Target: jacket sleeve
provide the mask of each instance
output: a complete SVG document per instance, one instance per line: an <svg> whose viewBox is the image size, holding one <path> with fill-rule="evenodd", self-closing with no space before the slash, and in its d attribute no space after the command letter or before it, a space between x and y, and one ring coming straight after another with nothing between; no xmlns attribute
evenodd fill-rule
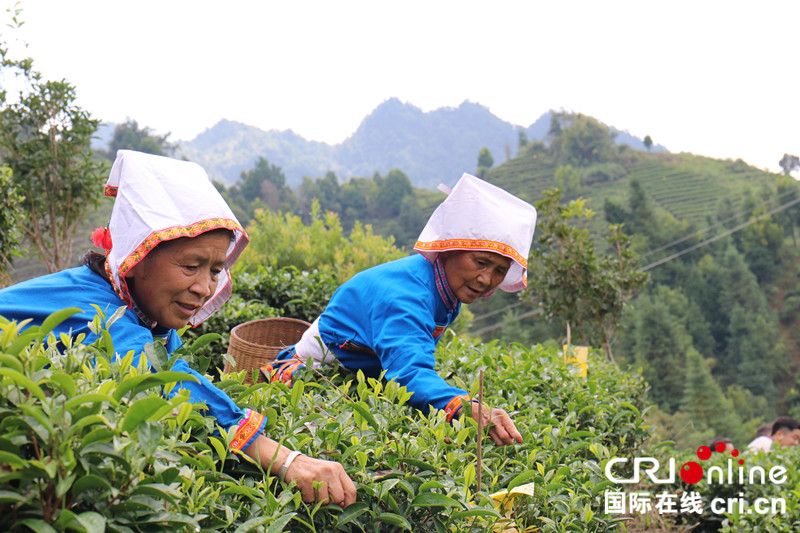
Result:
<svg viewBox="0 0 800 533"><path fill-rule="evenodd" d="M411 405L427 413L430 405L437 409L445 409L454 398L466 395L466 391L448 384L435 370L435 351L436 345L433 335L433 312L419 299L405 295L400 295L390 300L384 300L384 305L373 306L373 346L382 366L386 371L386 379L393 379L413 393L409 401Z"/></svg>
<svg viewBox="0 0 800 533"><path fill-rule="evenodd" d="M202 403L206 406L205 412L216 419L218 425L234 435L231 442L231 449L245 450L265 428L266 420L261 414L248 409L244 410L237 406L229 396L203 375L190 368L186 361L178 359L171 370L192 374L198 382L180 382L172 392L173 396L181 388L188 390L190 394L189 402ZM112 333L115 343L115 351L124 356L130 349L140 354L144 345L153 342L152 335L144 328L137 325L125 327L119 323L114 323L112 329L118 326L126 332ZM167 352L171 354L180 346L181 341L175 331L170 331L166 341Z"/></svg>

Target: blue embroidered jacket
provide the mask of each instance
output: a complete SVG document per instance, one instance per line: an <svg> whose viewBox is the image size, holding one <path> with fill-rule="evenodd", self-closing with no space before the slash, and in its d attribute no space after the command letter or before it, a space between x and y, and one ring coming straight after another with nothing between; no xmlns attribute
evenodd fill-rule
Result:
<svg viewBox="0 0 800 533"><path fill-rule="evenodd" d="M91 304L97 305L108 317L125 304L118 296L108 282L85 266L82 266L29 280L0 290L0 316L16 321L32 319L32 324L39 325L53 312L69 307L78 307L84 311L70 317L54 329L55 334L65 333L73 337L85 333L84 343L91 343L97 338L88 327L96 313ZM185 361L179 359L171 370L189 373L197 378L198 382L181 382L180 387L190 390L191 402L205 402L209 414L215 417L221 428L232 429L241 419L252 417L235 404L226 394L211 383L206 377L191 369ZM145 344L161 339L165 342L166 352L171 353L181 345L181 340L176 331L172 329L161 331L162 335L156 335L141 323L133 309L127 309L123 316L111 325L109 331L112 337L116 353L124 355L131 350L135 351L134 364L138 363L138 358ZM261 428L253 434L249 434L240 449L245 449L264 428L266 420L260 420L261 415L256 415Z"/></svg>
<svg viewBox="0 0 800 533"><path fill-rule="evenodd" d="M333 352L344 367L351 370L361 370L368 376L376 376L385 368L387 380L395 380L413 394L410 400L411 405L427 413L430 405L437 409L444 409L454 398L466 395L466 391L449 385L435 370L435 349L442 335L458 316L461 305L450 289L440 263L431 263L421 255L417 254L370 268L358 274L338 288L319 320L320 338Z"/></svg>

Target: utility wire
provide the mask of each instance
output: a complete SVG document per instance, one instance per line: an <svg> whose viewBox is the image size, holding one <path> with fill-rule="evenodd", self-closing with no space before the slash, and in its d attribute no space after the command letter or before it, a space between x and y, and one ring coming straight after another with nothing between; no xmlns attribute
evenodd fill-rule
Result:
<svg viewBox="0 0 800 533"><path fill-rule="evenodd" d="M483 333L497 329L503 326L506 322L498 322L484 327L470 333L473 335L479 335ZM541 309L533 309L535 310L528 311L514 318L517 320L523 319L533 315L542 313Z"/></svg>
<svg viewBox="0 0 800 533"><path fill-rule="evenodd" d="M742 216L747 215L758 209L759 205L753 209L735 214L721 221L671 242L649 251L640 254L640 257L646 257L652 254L666 249L681 243L693 237L700 235L725 224ZM774 201L782 199L783 197L796 192L797 191L791 189L779 195L768 200L770 203Z"/></svg>
<svg viewBox="0 0 800 533"><path fill-rule="evenodd" d="M800 197L781 205L755 218L740 224L718 235L709 238L701 242L649 264L639 270L646 271L692 251L738 231L762 219L784 210L796 204L800 203Z"/></svg>
<svg viewBox="0 0 800 533"><path fill-rule="evenodd" d="M696 249L707 245L741 230L762 219L782 211L794 205L800 203L800 196L784 204L782 204L759 216L738 225L722 233L709 238L701 242L642 267L641 271L647 271L671 260L686 254ZM523 305L522 301L497 310L496 310L474 318L474 320L481 320ZM498 322L479 329L472 333L478 335L498 328L503 326L505 322ZM723 224L753 211L748 211L737 214L706 229L705 231L714 227L718 227ZM540 308L525 312L514 319L518 320L541 313ZM697 234L693 233L666 246L659 249L648 252L648 254L684 241L689 238Z"/></svg>

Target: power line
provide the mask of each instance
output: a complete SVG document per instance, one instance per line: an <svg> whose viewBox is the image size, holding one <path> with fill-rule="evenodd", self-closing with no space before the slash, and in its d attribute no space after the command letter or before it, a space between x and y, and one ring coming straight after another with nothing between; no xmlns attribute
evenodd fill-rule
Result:
<svg viewBox="0 0 800 533"><path fill-rule="evenodd" d="M701 242L642 267L641 271L647 271L671 260L730 235L745 228L760 220L800 203L800 196L786 203L782 204L763 214L738 225L722 233L709 238ZM473 321L480 320L499 314L520 306L524 302L519 302L500 309L489 312L474 318ZM755 210L750 210L739 213L705 229L701 233L720 226L736 218L751 213ZM658 249L642 254L642 257L670 247L698 234L692 233ZM476 335L502 327L505 322L498 322L479 329L473 333ZM538 308L524 313L514 318L518 320L542 312ZM789 191L777 197L779 199L793 191Z"/></svg>
<svg viewBox="0 0 800 533"><path fill-rule="evenodd" d="M652 250L640 254L640 257L645 257L652 254L666 249L681 243L695 236L700 235L725 224L733 220L749 214L756 210L759 206L755 207L755 208L735 214L725 219L698 231L687 235L669 243ZM785 196L796 192L795 190L791 189L775 197L769 199L768 202L779 200Z"/></svg>
<svg viewBox="0 0 800 533"><path fill-rule="evenodd" d="M479 335L483 333L497 329L505 324L505 322L498 322L484 327L470 333L473 335ZM535 310L528 311L522 314L515 318L515 320L520 320L536 314L539 314L543 311L539 309L533 309Z"/></svg>
<svg viewBox="0 0 800 533"><path fill-rule="evenodd" d="M703 241L652 263L640 269L642 271L646 271L678 257L686 254L696 249L711 243L719 239L732 234L766 217L784 210L796 204L800 203L800 197L781 205L755 218L743 223L720 234Z"/></svg>
<svg viewBox="0 0 800 533"><path fill-rule="evenodd" d="M784 210L796 204L800 203L800 196L767 212L755 218L740 224L720 234L709 238L701 242L649 264L639 270L644 272L678 257L730 235L747 227L762 219ZM505 308L493 311L475 318L474 320L483 319L506 311L522 305L521 301ZM501 321L484 327L472 332L477 335L502 327L505 323ZM542 312L540 309L535 309L524 313L514 319L519 320ZM730 220L731 219L727 219L716 226ZM741 216L745 212L731 218Z"/></svg>
<svg viewBox="0 0 800 533"><path fill-rule="evenodd" d="M517 302L506 307L492 311L488 312L484 314L473 318L473 322L478 320L482 320L498 314L503 313L509 310L517 307L523 304L521 302Z"/></svg>

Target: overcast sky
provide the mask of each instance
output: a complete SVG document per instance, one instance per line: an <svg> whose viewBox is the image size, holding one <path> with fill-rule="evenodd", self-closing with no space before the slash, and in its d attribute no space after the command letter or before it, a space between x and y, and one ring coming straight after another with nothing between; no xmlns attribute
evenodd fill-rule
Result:
<svg viewBox="0 0 800 533"><path fill-rule="evenodd" d="M673 152L685 151L717 158L739 159L776 172L783 153L800 154L800 45L798 39L799 1L545 1L338 1L72 0L22 0L24 26L21 34L37 69L50 79L65 78L77 87L79 103L102 121L120 122L129 117L161 133L172 132L171 140L189 140L224 117L265 129L291 130L308 139L337 144L353 133L365 116L393 96L426 110L457 106L465 100L482 104L503 120L526 127L549 109L581 112L640 137L647 135ZM0 0L4 7L15 4L10 0Z"/></svg>

